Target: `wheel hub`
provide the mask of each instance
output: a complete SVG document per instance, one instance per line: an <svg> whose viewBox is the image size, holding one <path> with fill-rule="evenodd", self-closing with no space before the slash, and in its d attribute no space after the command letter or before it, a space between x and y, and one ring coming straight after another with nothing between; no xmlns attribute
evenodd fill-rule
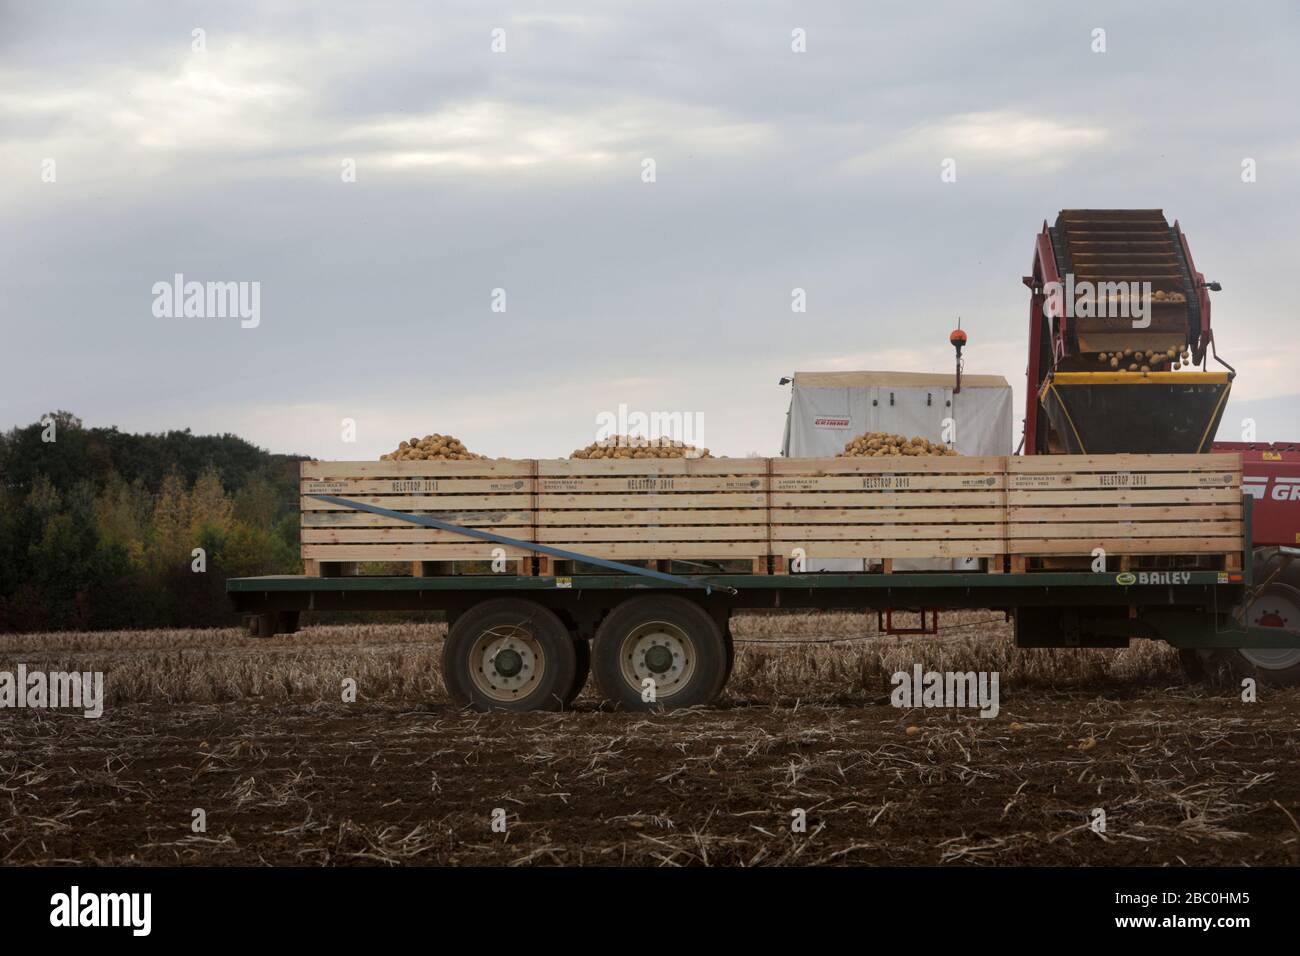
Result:
<svg viewBox="0 0 1300 956"><path fill-rule="evenodd" d="M518 676L523 668L525 662L521 653L511 647L505 647L497 652L492 661L498 674L505 678L512 678Z"/></svg>
<svg viewBox="0 0 1300 956"><path fill-rule="evenodd" d="M492 700L511 701L527 695L540 679L545 670L545 657L540 645L533 635L522 627L497 627L484 632L475 642L470 651L470 672L477 689Z"/></svg>
<svg viewBox="0 0 1300 956"><path fill-rule="evenodd" d="M650 647L645 653L645 662L647 667L656 674L662 674L671 668L673 663L673 653L666 645L657 644Z"/></svg>
<svg viewBox="0 0 1300 956"><path fill-rule="evenodd" d="M678 626L664 622L650 622L637 627L624 638L621 649L620 663L623 676L627 683L639 692L643 690L647 679L654 681L656 699L670 696L687 684L694 672L695 662L693 647L687 635Z"/></svg>

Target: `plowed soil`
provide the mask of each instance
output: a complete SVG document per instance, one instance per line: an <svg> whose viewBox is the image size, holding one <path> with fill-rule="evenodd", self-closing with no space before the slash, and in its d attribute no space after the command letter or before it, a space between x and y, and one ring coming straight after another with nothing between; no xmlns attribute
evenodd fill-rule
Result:
<svg viewBox="0 0 1300 956"><path fill-rule="evenodd" d="M735 627L742 642L728 695L713 709L648 715L608 712L589 693L565 714L477 715L451 709L435 672L442 632L436 627L311 628L290 637L254 642L231 630L0 637L0 668L101 669L108 673L108 705L100 720L47 711L0 711L0 859L3 863L392 865L397 864L755 865L790 864L1296 865L1300 857L1300 692L1262 689L1259 703L1243 703L1235 690L1186 685L1166 647L1137 642L1128 651L1016 651L1003 624L974 613L949 640L880 638L862 617L759 619ZM889 674L916 661L928 667L1000 671L1001 712L989 720L972 711L897 709L889 705ZM358 682L360 700L344 704L339 688L347 676ZM206 815L206 831L194 830L195 810Z"/></svg>

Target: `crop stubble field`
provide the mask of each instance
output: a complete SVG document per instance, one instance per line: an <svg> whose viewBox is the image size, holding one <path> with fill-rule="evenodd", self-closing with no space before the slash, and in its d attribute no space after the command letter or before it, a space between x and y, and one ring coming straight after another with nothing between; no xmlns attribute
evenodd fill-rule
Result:
<svg viewBox="0 0 1300 956"><path fill-rule="evenodd" d="M264 641L234 629L0 635L0 668L106 671L106 712L99 721L49 711L0 711L0 859L3 863L388 865L393 864L617 864L674 865L839 864L1300 864L1300 692L1262 689L1260 703L1244 705L1233 690L1185 684L1172 649L1141 640L1125 651L1017 650L1000 615L977 611L944 616L952 631L937 638L878 637L866 614L746 616L733 621L739 652L728 689L718 708L654 715L603 712L589 691L565 714L478 715L450 708L438 674L442 625L320 626ZM1001 711L991 720L970 711L898 710L888 704L889 675L918 663L927 669L1001 672ZM1094 806L1107 812L1104 835L1088 828ZM791 833L791 810L807 812L807 833ZM193 809L207 811L207 833L191 832ZM345 678L357 680L359 701L341 702ZM508 814L505 834L489 827L495 807Z"/></svg>

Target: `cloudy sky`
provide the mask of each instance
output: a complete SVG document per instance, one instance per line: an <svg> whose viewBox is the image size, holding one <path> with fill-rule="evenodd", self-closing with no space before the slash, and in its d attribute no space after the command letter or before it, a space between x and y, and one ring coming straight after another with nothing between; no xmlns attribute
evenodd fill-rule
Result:
<svg viewBox="0 0 1300 956"><path fill-rule="evenodd" d="M798 369L950 370L949 332L959 314L971 338L966 370L1007 376L1023 402L1028 293L1021 284L1041 221L1069 207L1161 207L1188 232L1199 269L1224 284L1213 305L1219 351L1241 372L1221 437L1234 437L1243 414L1257 418L1260 439L1300 438L1300 346L1292 280L1300 206L1300 130L1295 122L1300 16L1292 3L967 3L559 2L79 3L0 0L0 428L29 423L55 407L133 431L235 432L273 450L336 458L373 458L412 433L451 432L487 455L557 457L594 440L598 413L619 408L700 413L714 453L777 452L789 394L776 380ZM156 317L153 287L180 272L187 280L260 283L260 321ZM807 313L791 313L793 288L806 289ZM356 420L356 444L341 441L341 419ZM1241 181L1245 158L1255 160L1257 182ZM944 160L955 160L956 182L940 181ZM493 312L493 289L505 289L505 312ZM791 50L794 30L804 30L806 53ZM1105 53L1093 52L1095 28L1105 29Z"/></svg>

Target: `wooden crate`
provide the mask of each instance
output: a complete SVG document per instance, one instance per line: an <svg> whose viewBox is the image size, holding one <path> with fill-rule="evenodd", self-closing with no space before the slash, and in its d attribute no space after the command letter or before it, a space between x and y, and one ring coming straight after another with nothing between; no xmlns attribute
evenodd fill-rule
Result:
<svg viewBox="0 0 1300 956"><path fill-rule="evenodd" d="M537 543L620 561L672 559L699 561L717 559L749 561L753 570L765 570L768 551L767 459L718 459L542 460L537 463Z"/></svg>
<svg viewBox="0 0 1300 956"><path fill-rule="evenodd" d="M1124 455L1062 455L1017 457L1008 460L1008 538L1014 566L1021 566L1024 557L1037 557L1050 567L1064 554L1090 560L1095 547L1121 558L1122 568L1140 556L1162 556L1164 564L1184 562L1191 566L1206 555L1218 560L1222 568L1239 569L1243 543L1243 513L1239 454Z"/></svg>
<svg viewBox="0 0 1300 956"><path fill-rule="evenodd" d="M990 572L1000 570L1006 548L1005 521L1006 458L1005 457L927 457L774 459L771 464L771 553L789 560L798 548L809 558L860 558L878 560L889 571L895 559L930 558L986 558Z"/></svg>
<svg viewBox="0 0 1300 956"><path fill-rule="evenodd" d="M301 549L307 574L329 574L352 562L409 562L412 574L436 573L430 562L492 562L496 545L447 531L423 527L312 498L313 494L333 495L409 514L424 514L458 525L491 531L522 540L533 539L536 480L535 462L529 460L306 462L301 463ZM527 567L533 552L503 546L504 554L517 571Z"/></svg>
<svg viewBox="0 0 1300 956"><path fill-rule="evenodd" d="M362 462L303 462L302 467L302 555L309 574L345 573L378 562L405 562L415 575L486 569L499 546L514 573L552 573L552 558L315 500L311 494L329 494L597 557L670 569L666 562L732 562L724 570L787 571L796 548L809 558L858 558L881 562L887 572L898 559L977 558L995 573L1009 554L1013 571L1035 566L1085 568L1095 547L1103 547L1126 570L1132 561L1239 569L1243 544L1240 457L1235 455L1110 455L1088 456L781 459L685 459Z"/></svg>

